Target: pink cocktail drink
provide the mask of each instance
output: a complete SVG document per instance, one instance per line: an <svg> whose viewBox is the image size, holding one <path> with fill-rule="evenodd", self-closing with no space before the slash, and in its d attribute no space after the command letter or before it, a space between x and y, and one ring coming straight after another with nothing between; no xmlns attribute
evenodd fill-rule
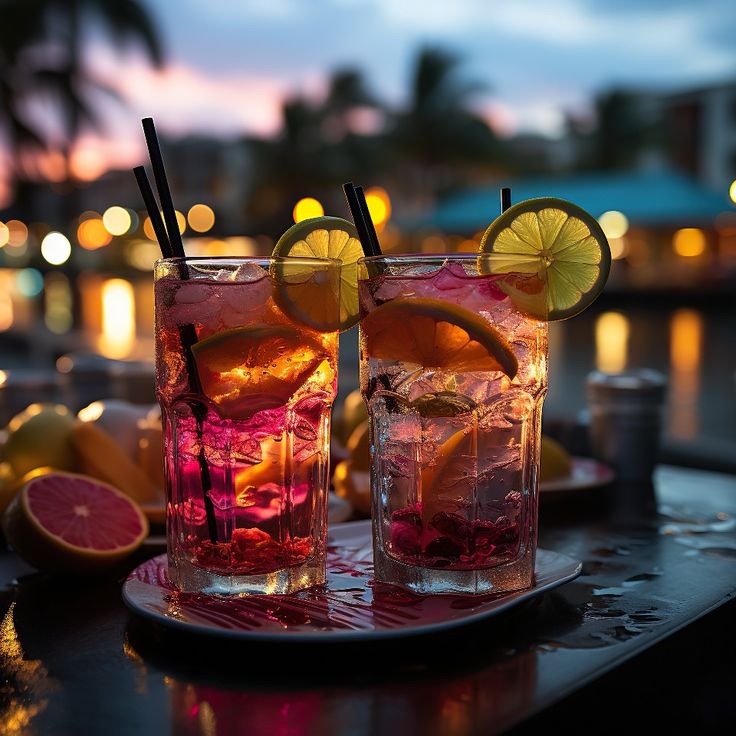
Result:
<svg viewBox="0 0 736 736"><path fill-rule="evenodd" d="M299 319L295 307L300 295L315 287L324 288L326 311L334 299L335 316L338 310L339 268L327 259L290 259L290 277L286 279L279 259L186 259L160 260L155 271L157 378L157 394L164 420L169 576L182 590L227 593L287 593L324 581L330 413L337 382L337 332L322 332Z"/></svg>
<svg viewBox="0 0 736 736"><path fill-rule="evenodd" d="M380 580L402 584L420 592L500 592L524 588L532 585L537 531L537 493L542 404L547 385L547 323L522 314L508 294L538 289L533 279L519 274L490 275L478 270L477 256L399 256L365 260L359 286L361 310L361 388L369 409L372 456L371 484L376 575Z"/></svg>

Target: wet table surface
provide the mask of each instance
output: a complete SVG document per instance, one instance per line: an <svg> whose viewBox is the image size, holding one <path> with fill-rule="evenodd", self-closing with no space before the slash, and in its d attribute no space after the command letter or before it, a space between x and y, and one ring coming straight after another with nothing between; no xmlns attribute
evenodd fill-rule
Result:
<svg viewBox="0 0 736 736"><path fill-rule="evenodd" d="M733 717L736 592L736 478L662 466L657 472L654 488L615 488L586 492L541 504L540 545L583 560L583 573L577 580L496 617L458 630L401 641L348 645L265 645L222 643L165 630L131 615L121 603L120 586L130 568L160 550L150 548L104 579L72 581L35 573L11 553L0 554L0 660L4 680L0 692L0 734L174 734L211 736L237 734L422 734L536 733L540 728L564 728L566 732L618 732L635 718L718 734Z"/></svg>

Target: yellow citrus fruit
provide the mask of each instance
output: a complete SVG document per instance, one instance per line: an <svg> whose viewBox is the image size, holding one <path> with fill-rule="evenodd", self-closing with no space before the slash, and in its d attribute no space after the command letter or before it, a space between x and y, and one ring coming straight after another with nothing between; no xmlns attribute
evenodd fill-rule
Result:
<svg viewBox="0 0 736 736"><path fill-rule="evenodd" d="M480 272L509 276L500 282L501 288L506 291L519 309L539 319L553 321L572 317L587 308L603 290L609 273L611 261L610 249L605 235L595 218L576 205L561 199L547 197L526 200L511 207L499 216L488 228L481 239L478 263Z"/></svg>
<svg viewBox="0 0 736 736"><path fill-rule="evenodd" d="M71 438L78 455L81 469L86 475L114 486L139 503L161 502L163 494L161 487L154 484L141 467L138 462L134 461L118 443L114 437L95 423L79 421L72 428Z"/></svg>
<svg viewBox="0 0 736 736"><path fill-rule="evenodd" d="M513 379L518 369L518 362L507 340L492 326L477 314L455 304L431 298L400 298L384 303L363 318L361 327L368 355L373 358L411 363L425 367L459 372L466 371L501 371Z"/></svg>
<svg viewBox="0 0 736 736"><path fill-rule="evenodd" d="M541 439L540 474L540 481L546 481L570 475L572 466L569 454L560 443L550 437L543 435Z"/></svg>
<svg viewBox="0 0 736 736"><path fill-rule="evenodd" d="M323 331L345 330L355 325L359 318L357 282L357 262L364 254L354 225L345 219L333 217L319 217L300 221L287 230L275 245L272 255L286 258L272 269L276 283L275 298L285 312L298 320ZM324 268L312 265L299 258L330 258L339 262L339 284L335 282Z"/></svg>
<svg viewBox="0 0 736 736"><path fill-rule="evenodd" d="M368 472L354 469L352 459L339 462L335 467L332 480L336 494L350 502L357 512L368 517L371 513L370 482L370 476Z"/></svg>
<svg viewBox="0 0 736 736"><path fill-rule="evenodd" d="M31 404L27 409L15 416L8 424L8 436L4 451L4 458L10 465L14 473L19 476L37 467L50 466L63 470L73 470L76 466L76 457L71 441L71 434L75 421L74 415L64 405L48 404Z"/></svg>
<svg viewBox="0 0 736 736"><path fill-rule="evenodd" d="M18 491L18 482L16 476L9 463L3 461L0 465L0 516Z"/></svg>
<svg viewBox="0 0 736 736"><path fill-rule="evenodd" d="M369 424L367 419L355 428L350 435L346 444L346 449L350 452L353 463L354 470L367 471L370 469L370 455Z"/></svg>
<svg viewBox="0 0 736 736"><path fill-rule="evenodd" d="M345 443L356 427L368 419L367 407L359 389L352 391L346 396L342 405L342 410L340 418L341 423L339 437Z"/></svg>
<svg viewBox="0 0 736 736"><path fill-rule="evenodd" d="M291 398L326 358L323 348L317 341L302 331L286 325L247 327L224 330L194 344L192 348L204 393L215 403L223 416L231 418L248 418L258 411L283 405Z"/></svg>

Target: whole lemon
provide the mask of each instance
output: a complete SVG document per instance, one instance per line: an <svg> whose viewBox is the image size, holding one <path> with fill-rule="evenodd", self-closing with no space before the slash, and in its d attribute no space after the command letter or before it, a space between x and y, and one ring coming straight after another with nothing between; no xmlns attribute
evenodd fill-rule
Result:
<svg viewBox="0 0 736 736"><path fill-rule="evenodd" d="M540 480L542 482L566 476L571 473L571 463L570 456L560 443L548 436L542 434L541 445L540 472Z"/></svg>
<svg viewBox="0 0 736 736"><path fill-rule="evenodd" d="M76 454L71 442L71 432L75 421L74 416L65 406L56 404L32 404L9 421L7 429L8 436L4 451L4 458L18 477L37 467L50 466L60 470L74 470L76 465Z"/></svg>

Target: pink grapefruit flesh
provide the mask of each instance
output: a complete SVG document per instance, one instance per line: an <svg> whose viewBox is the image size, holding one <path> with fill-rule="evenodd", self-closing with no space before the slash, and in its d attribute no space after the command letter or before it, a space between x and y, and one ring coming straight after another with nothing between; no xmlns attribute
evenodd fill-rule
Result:
<svg viewBox="0 0 736 736"><path fill-rule="evenodd" d="M16 496L3 518L3 528L7 539L18 554L37 569L73 573L84 573L103 569L125 558L141 545L148 532L147 519L135 502L114 487L85 476L68 473L54 472L31 479Z"/></svg>

